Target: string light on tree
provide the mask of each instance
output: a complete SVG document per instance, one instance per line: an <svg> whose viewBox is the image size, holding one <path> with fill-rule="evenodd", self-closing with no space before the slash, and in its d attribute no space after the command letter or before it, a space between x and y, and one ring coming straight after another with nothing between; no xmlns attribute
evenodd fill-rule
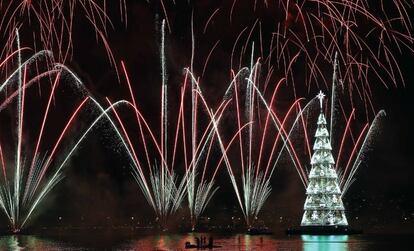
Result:
<svg viewBox="0 0 414 251"><path fill-rule="evenodd" d="M307 196L304 207L305 212L302 219L301 226L332 226L336 225L343 226L349 226L345 214L345 209L341 197L341 191L338 182L338 176L334 168L335 161L331 153L332 149L330 141L330 136L327 128L327 124L325 116L323 112L323 101L325 96L321 90L317 96L318 100L319 98L321 108L317 123L317 129L315 135L315 142L313 148L314 152L311 159L311 166L312 166L309 177L309 183L306 192Z"/></svg>

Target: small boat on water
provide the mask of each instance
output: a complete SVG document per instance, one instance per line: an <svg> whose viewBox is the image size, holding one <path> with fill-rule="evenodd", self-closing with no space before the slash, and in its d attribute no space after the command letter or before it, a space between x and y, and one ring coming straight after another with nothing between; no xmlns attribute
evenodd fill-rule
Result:
<svg viewBox="0 0 414 251"><path fill-rule="evenodd" d="M206 243L206 237L201 236L200 238L196 237L195 240L196 241L195 244L190 243L192 242L187 241L185 244L185 249L208 249L219 248L223 246L214 245L212 236L211 238L210 236L208 243Z"/></svg>

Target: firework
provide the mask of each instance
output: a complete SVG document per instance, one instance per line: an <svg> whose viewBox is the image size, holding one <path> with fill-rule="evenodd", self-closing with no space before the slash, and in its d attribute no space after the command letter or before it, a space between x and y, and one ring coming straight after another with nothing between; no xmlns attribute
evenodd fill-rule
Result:
<svg viewBox="0 0 414 251"><path fill-rule="evenodd" d="M226 153L228 150L224 145L223 136L219 134L218 138L223 154L224 161L240 206L248 227L252 227L254 222L268 197L271 191L270 181L276 167L281 159L282 153L286 151L299 174L304 173L304 169L298 161L296 152L292 147L292 143L288 131L289 127L295 127L299 122L300 112L295 116L294 111L300 107L301 98L294 101L285 115L281 120L274 111L276 96L281 85L284 83L285 79L281 79L276 85L272 93L270 101L268 103L260 90L260 75L261 65L259 61L253 64L253 51L250 67L242 68L238 73L233 75L233 79L226 92L225 99L232 97L235 109L231 111L236 116L237 124L237 141L239 142L236 152L240 157L237 163L241 169L234 169L234 161L231 160ZM292 124L287 121L292 117L297 117ZM306 176L303 180L304 184L306 183ZM236 179L240 176L241 180ZM233 138L229 144L234 140Z"/></svg>
<svg viewBox="0 0 414 251"><path fill-rule="evenodd" d="M391 86L405 86L403 72L400 68L400 55L413 53L414 45L412 18L413 1L402 1L398 0L369 2L365 0L358 1L340 0L317 0L295 1L288 0L266 1L241 1L234 0L230 12L220 9L220 13L229 13L229 22L233 23L237 16L240 5L251 5L255 15L257 10L266 13L267 17L259 16L254 23L242 28L234 44L231 59L232 68L237 68L237 61L242 64L248 43L257 37L256 41L260 41L260 53L263 60L263 64L267 66L268 71L272 70L286 77L286 81L292 85L297 96L305 96L304 89L308 93L316 89L331 89L331 83L326 74L326 65L333 63L334 55L337 51L339 64L337 74L347 86L345 88L353 106L363 103L367 115L374 116L377 112L373 104L372 97L373 87L377 87L379 83L387 88ZM212 19L218 15L213 8ZM293 58L295 67L290 67Z"/></svg>
<svg viewBox="0 0 414 251"><path fill-rule="evenodd" d="M15 28L30 27L30 33L33 33L33 42L40 41L41 47L55 52L61 62L65 62L68 57L71 57L71 53L73 49L73 38L72 33L76 23L75 16L82 16L85 22L89 22L92 28L96 33L96 38L102 41L107 51L110 63L115 63L112 52L106 40L108 26L112 24L107 12L107 4L106 0L102 1L84 0L69 0L65 1L45 0L36 1L26 0L0 0L0 11L1 15L0 24L0 32L4 34L14 34ZM125 0L119 0L121 16L122 20L126 22L127 12ZM9 41L2 51L2 55L7 54L12 50L12 43L15 38L10 36Z"/></svg>
<svg viewBox="0 0 414 251"><path fill-rule="evenodd" d="M346 112L343 103L340 98L341 86L338 86L339 81L337 71L338 61L335 55L334 63L334 67L330 107L330 122L329 126L334 133L331 133L331 144L339 147L336 153L337 159L335 167L339 174L339 183L342 194L343 197L348 190L351 184L355 181L354 176L365 157L373 142L374 136L379 133L380 123L381 120L386 114L384 110L379 111L374 118L371 124L365 123L357 134L355 135L351 125L352 120L355 120L355 108L352 109L349 116L346 116ZM307 117L315 106L313 101L310 101L302 111L303 115ZM344 119L345 123L345 126L341 132L338 127ZM310 145L309 139L305 137L304 139L306 146ZM304 174L300 174L302 180L308 176L307 172ZM305 134L307 129L304 122L302 129ZM310 160L310 153L308 157L303 159ZM352 150L350 151L345 151L346 147ZM339 117L338 113L342 113L343 115ZM299 133L296 129L294 133ZM305 188L306 190L306 184L304 184Z"/></svg>
<svg viewBox="0 0 414 251"><path fill-rule="evenodd" d="M169 110L168 95L168 75L166 71L165 50L165 21L163 21L161 29L161 42L160 46L161 66L161 101L159 139L154 131L155 126L151 126L146 120L135 99L125 64L122 61L122 67L131 97L130 107L135 114L140 140L134 141L131 135L132 131L128 130L128 125L122 117L124 113L120 113L115 109L111 110L116 122L116 127L132 162L133 175L148 202L155 211L161 227L166 228L169 217L173 215L181 205L186 194L190 213L192 228L195 229L198 217L202 214L208 203L217 189L214 185L214 179L220 165L211 162L211 153L217 134L217 126L229 102L224 100L215 111L210 108L202 93L200 86L190 69L185 69L185 74L181 89L177 117L171 118ZM216 167L209 173L207 169L210 164ZM136 150L141 148L142 155L138 155ZM177 173L181 173L183 178L179 179ZM154 153L156 161L152 161ZM111 101L107 99L108 103L112 105ZM186 111L190 111L189 117ZM186 120L190 117L191 121Z"/></svg>
<svg viewBox="0 0 414 251"><path fill-rule="evenodd" d="M1 111L15 103L17 104L16 129L7 135L16 135L13 140L17 143L12 151L0 143L0 152L2 171L0 198L0 206L10 222L12 231L18 232L26 225L33 212L48 193L62 178L61 168L55 168L57 164L55 159L62 140L67 134L88 99L84 95L85 91L83 87L65 66L58 64L47 65L46 70L39 72L39 65L42 60L52 60L50 51L40 51L24 61L22 55L23 48L20 47L19 35L16 30L17 50L8 56L0 65L4 66L11 63L13 57L17 57L17 69L7 76L0 86L0 92L4 99L1 103ZM51 113L53 100L56 95L64 75L69 76L69 83L79 90L80 96L83 100L75 107L74 111L64 126L56 141L46 153L41 153L44 142L45 129ZM36 83L40 84L48 81L52 85L47 104L44 111L34 149L24 146L27 142L26 136L33 133L33 128L25 127L27 114L26 109L28 99L27 94L29 87ZM9 152L15 152L14 163L8 156ZM36 106L41 112L40 106Z"/></svg>
<svg viewBox="0 0 414 251"><path fill-rule="evenodd" d="M9 107L16 102L16 127L15 131L16 137L12 139L16 144L15 149L5 149L4 144L0 144L0 156L2 171L0 198L0 206L10 223L12 232L18 232L27 225L28 221L33 217L33 213L51 190L63 177L62 170L79 147L95 128L106 126L114 132L114 140L119 141L127 150L127 144L124 140L116 125L109 115L118 106L134 106L130 103L122 100L118 101L106 108L102 107L88 92L79 78L68 68L64 65L53 61L52 52L47 50L39 51L24 61L21 53L26 48L21 48L18 34L16 30L17 50L9 55L0 64L0 68L12 63L13 57L17 57L18 67L10 73L0 85L0 92L4 97L0 104L0 111L3 112ZM56 141L52 144L44 139L46 134L49 141L52 134L47 130L53 108L52 104L56 103L58 89L62 86L61 82L68 83L76 93L77 97L81 99L80 103L76 105L70 117L63 126ZM27 97L26 93L34 84L40 85L48 82L51 86L44 112L38 112L34 114L43 114L33 149L27 146L23 147L23 141L26 146L29 141L28 135L32 135L34 130L33 126L25 127L27 114L26 109L27 103L33 95ZM68 150L64 152L63 145L75 122L86 108L99 112L87 128ZM10 151L15 153L14 162L7 156ZM38 69L42 61L46 62L45 70ZM88 113L90 117L97 113ZM41 108L37 103L34 107ZM127 151L131 157L131 152Z"/></svg>

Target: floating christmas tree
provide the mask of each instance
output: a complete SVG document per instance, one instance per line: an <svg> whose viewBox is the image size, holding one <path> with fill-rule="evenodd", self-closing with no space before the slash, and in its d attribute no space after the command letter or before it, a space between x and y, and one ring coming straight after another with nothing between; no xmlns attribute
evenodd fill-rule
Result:
<svg viewBox="0 0 414 251"><path fill-rule="evenodd" d="M301 224L301 226L349 226L345 214L345 209L341 197L341 191L338 182L338 176L334 166L335 162L331 150L332 150L329 133L325 116L322 109L323 105L324 94L320 92L317 97L319 98L321 108L317 123L317 129L315 135L315 142L313 148L314 152L311 159L311 165L312 167L309 176L309 183L306 192L307 197L304 206L304 212Z"/></svg>

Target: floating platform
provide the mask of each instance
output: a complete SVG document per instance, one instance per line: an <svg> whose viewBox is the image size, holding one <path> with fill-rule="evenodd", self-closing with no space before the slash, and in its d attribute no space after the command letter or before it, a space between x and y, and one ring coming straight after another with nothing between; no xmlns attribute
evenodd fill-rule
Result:
<svg viewBox="0 0 414 251"><path fill-rule="evenodd" d="M335 225L337 226L303 226L291 228L286 229L286 234L289 235L345 235L362 234L362 230L358 229L353 229L348 226L341 226Z"/></svg>
<svg viewBox="0 0 414 251"><path fill-rule="evenodd" d="M207 249L222 248L222 246L216 245L208 245L198 246L195 244L189 244L187 245L186 243L185 248L186 249Z"/></svg>
<svg viewBox="0 0 414 251"><path fill-rule="evenodd" d="M187 249L209 249L220 248L223 246L215 245L211 242L210 243L201 245L199 242L197 246L197 244L193 244L189 242L186 242L184 248Z"/></svg>

